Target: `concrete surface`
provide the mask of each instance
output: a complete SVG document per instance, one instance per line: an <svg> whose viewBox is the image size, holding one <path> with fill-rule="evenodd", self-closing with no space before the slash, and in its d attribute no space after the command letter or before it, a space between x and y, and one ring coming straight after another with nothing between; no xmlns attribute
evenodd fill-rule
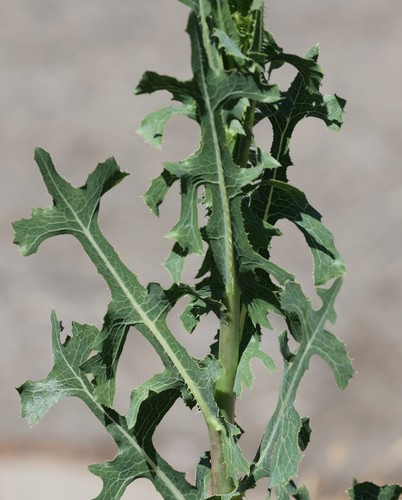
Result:
<svg viewBox="0 0 402 500"><path fill-rule="evenodd" d="M49 240L34 257L22 258L12 243L11 221L28 216L30 208L50 203L32 159L34 146L41 146L50 151L64 176L79 185L98 162L112 155L132 175L103 199L101 225L124 259L140 275L142 282L169 280L161 265L170 250L170 242L162 238L177 219L177 199L170 193L160 219L154 218L139 198L165 161L181 159L196 147L197 131L179 118L169 126L164 150L156 153L134 133L145 113L167 103L167 95L133 97L132 90L146 68L184 78L190 76L188 40L184 31L187 9L175 0L141 1L71 0L64 2L45 0L0 0L0 133L1 171L0 198L1 278L0 445L0 500L88 499L96 495L99 485L83 465L113 456L113 445L78 401L65 401L53 409L33 431L19 416L19 398L14 388L26 380L43 377L51 367L49 310L54 307L67 328L71 320L101 324L109 297L104 284L88 263L75 241L67 237ZM299 476L311 488L313 500L340 498L354 477L381 482L402 480L402 372L401 368L402 268L402 97L401 53L402 9L401 0L304 0L270 0L266 8L269 27L285 50L300 54L319 41L321 46L321 63L326 71L324 90L348 98L344 130L338 136L311 119L298 129L294 139L292 181L306 191L312 204L323 213L326 224L334 233L348 268L348 277L338 302L337 333L346 343L359 373L344 394L337 390L327 367L315 360L300 392L297 405L301 414L311 415L314 434ZM199 431L198 418L178 404L156 435L159 449L179 467L190 472L207 444L205 433ZM254 395L247 393L238 405L240 425L252 428L243 440L250 457L275 403L279 375L257 379ZM160 363L139 335L132 334L119 371L118 409L127 408L130 389L151 374ZM282 225L286 235L282 244L274 248L275 259L295 272L303 284L310 279L310 258L300 236L289 225ZM212 336L215 326L212 322L192 339L177 331L197 356L205 352L203 335ZM128 489L124 498L159 498L145 480ZM277 349L273 333L265 339L267 349ZM269 146L269 129L260 132ZM261 366L256 362L256 374L265 377ZM257 490L250 498L265 498Z"/></svg>

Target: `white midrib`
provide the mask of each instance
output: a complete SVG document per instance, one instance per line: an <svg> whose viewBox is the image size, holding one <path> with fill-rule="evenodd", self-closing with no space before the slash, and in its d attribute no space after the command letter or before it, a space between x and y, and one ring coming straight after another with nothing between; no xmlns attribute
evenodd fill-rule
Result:
<svg viewBox="0 0 402 500"><path fill-rule="evenodd" d="M84 234L102 260L109 271L119 286L126 296L134 310L138 313L142 322L155 337L170 359L193 395L202 413L211 423L215 421L216 424L220 429L221 425L213 414L204 398L199 390L196 382L191 377L187 369L185 368L164 336L159 330L154 321L149 318L147 314L138 303L117 272L95 240L86 228Z"/></svg>
<svg viewBox="0 0 402 500"><path fill-rule="evenodd" d="M217 431L224 430L222 425L205 400L197 385L179 359L156 325L138 303L119 275L114 267L97 243L90 231L82 222L73 208L58 187L52 175L52 173L48 168L48 174L52 181L55 189L63 200L73 215L80 228L82 233L91 245L126 296L133 308L139 315L142 323L148 328L168 355L174 365L193 395L208 425L212 425ZM193 360L189 356L189 362L194 364Z"/></svg>

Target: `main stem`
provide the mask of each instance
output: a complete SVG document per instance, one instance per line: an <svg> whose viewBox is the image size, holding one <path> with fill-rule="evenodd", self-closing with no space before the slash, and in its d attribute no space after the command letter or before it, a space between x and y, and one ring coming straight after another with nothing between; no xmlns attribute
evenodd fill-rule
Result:
<svg viewBox="0 0 402 500"><path fill-rule="evenodd" d="M240 304L239 289L234 279L232 285L226 292L226 298L225 303L227 310L225 316L221 321L219 339L219 360L225 371L223 376L216 382L215 393L215 399L222 414L227 421L233 424L235 417L235 407L236 397L233 389L235 380L239 357L240 333ZM210 430L211 454L211 485L213 494L222 494L232 492L235 486L232 480L227 473L227 468L224 459L220 434ZM232 277L234 278L234 266Z"/></svg>
<svg viewBox="0 0 402 500"><path fill-rule="evenodd" d="M218 360L224 369L224 375L216 382L215 391L215 399L222 414L229 423L234 424L235 420L235 413L236 395L234 391L234 387L239 358L240 344L245 321L245 308L241 303L240 291L237 281L234 253L232 248L229 267L230 271L228 283L225 293L225 300L226 312L220 323ZM227 468L223 458L222 447L219 434L210 430L211 454L212 494L218 494L231 493L234 488L234 483L227 473ZM242 138L239 142L239 147L234 154L240 156L240 167L246 167L248 160L251 140ZM254 119L254 108L256 104L252 103L246 113L246 120L250 126ZM242 494L235 498L242 498Z"/></svg>
<svg viewBox="0 0 402 500"><path fill-rule="evenodd" d="M223 417L233 425L235 421L235 411L236 395L234 391L234 387L239 358L240 344L246 316L244 307L241 303L240 291L237 281L237 276L233 244L232 244L229 258L229 273L226 284L224 300L226 312L220 323L219 338L219 348L218 359L224 370L223 376L215 384L215 399ZM220 434L210 427L209 433L211 448L211 487L213 496L232 492L235 487L234 482L227 472L227 467L224 460L222 442ZM239 136L237 143L233 151L234 161L242 168L247 167L251 142L251 137ZM253 45L260 50L261 44L262 22L262 10L256 16L254 25L250 22L249 29L254 29L254 36ZM255 103L251 102L245 112L244 120L247 125L247 130L251 130L254 122ZM243 46L243 52L247 53L249 46ZM230 60L227 60L225 66L231 67ZM240 499L244 496L240 494L235 499Z"/></svg>

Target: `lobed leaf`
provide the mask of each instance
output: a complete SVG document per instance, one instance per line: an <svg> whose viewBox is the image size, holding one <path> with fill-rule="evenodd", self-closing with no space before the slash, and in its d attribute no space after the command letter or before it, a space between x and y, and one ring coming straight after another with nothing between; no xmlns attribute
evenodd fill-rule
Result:
<svg viewBox="0 0 402 500"><path fill-rule="evenodd" d="M94 396L93 387L80 365L89 357L97 344L100 333L95 326L72 323L72 337L68 336L63 344L60 338L62 327L54 312L52 312L52 340L54 359L54 366L45 379L37 381L28 381L19 388L22 405L22 414L32 425L38 423L53 404L67 397L77 397L83 401L106 429L119 447L118 454L114 461L104 464L91 466L90 470L103 479L104 485L102 492L97 498L108 500L112 498L118 500L123 494L127 486L136 479L142 477L150 479L158 490L166 497L197 500L202 498L197 491L184 479L184 475L171 468L158 454L153 447L152 438L155 428L179 395L179 391L167 386L165 391L141 402L134 430L128 430L125 418L98 402Z"/></svg>
<svg viewBox="0 0 402 500"><path fill-rule="evenodd" d="M76 188L67 183L57 172L48 153L37 149L36 159L48 189L54 201L53 206L44 210L34 210L31 219L14 223L15 235L15 242L19 244L25 254L33 253L44 240L55 235L69 233L76 237L110 288L112 297L101 334L94 349L99 351L94 357L84 362L83 367L89 375L93 375L93 382L96 387L94 395L99 403L108 404L112 402L114 394L115 375L128 328L133 325L141 332L154 348L167 368L174 369L189 391L203 414L207 424L218 433L226 451L237 458L237 464L241 463L243 472L248 471L248 465L242 456L233 429L219 416L214 396L214 383L219 374L214 365L203 365L195 361L175 338L166 325L166 317L171 308L171 302L159 285L151 285L147 290L140 284L137 278L122 262L113 248L103 236L97 222L97 217L101 195L124 177L114 160L110 160L101 165L89 176L86 184L80 188Z"/></svg>
<svg viewBox="0 0 402 500"><path fill-rule="evenodd" d="M304 118L313 117L320 119L331 129L339 131L343 121L342 116L346 101L335 95L322 95L315 86L311 87L305 80L305 76L300 71L287 91L282 93L283 98L280 103L274 105L264 104L259 104L256 119L257 124L264 117L270 120L274 132L271 153L280 163L284 168L292 165L289 152L290 148L289 144L293 132L298 123ZM312 61L316 61L318 57L318 47L314 46L306 55L306 59Z"/></svg>
<svg viewBox="0 0 402 500"><path fill-rule="evenodd" d="M344 346L335 336L325 330L325 323L329 320L332 324L335 320L334 301L341 285L341 279L337 278L329 289L317 289L322 300L322 306L320 310L314 311L302 291L300 285L293 282L287 282L284 291L281 295L281 303L285 313L296 315L301 325L301 338L300 345L293 357L285 357L284 362L284 370L278 403L275 411L266 429L250 476L245 480L245 484L251 484L261 478L266 476L270 478L270 486L275 487L283 487L291 478L297 474L297 467L301 457L301 451L299 445L299 435L301 427L301 420L294 406L297 391L303 376L308 369L310 358L314 355L319 355L329 364L333 371L337 385L343 390L353 375L354 371Z"/></svg>

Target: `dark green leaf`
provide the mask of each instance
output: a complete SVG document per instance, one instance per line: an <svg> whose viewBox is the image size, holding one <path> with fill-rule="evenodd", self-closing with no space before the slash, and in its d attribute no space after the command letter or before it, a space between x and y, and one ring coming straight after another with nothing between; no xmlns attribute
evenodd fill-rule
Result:
<svg viewBox="0 0 402 500"><path fill-rule="evenodd" d="M370 482L364 482L355 485L347 491L350 500L398 500L402 494L402 487L399 485L392 485L378 486Z"/></svg>

